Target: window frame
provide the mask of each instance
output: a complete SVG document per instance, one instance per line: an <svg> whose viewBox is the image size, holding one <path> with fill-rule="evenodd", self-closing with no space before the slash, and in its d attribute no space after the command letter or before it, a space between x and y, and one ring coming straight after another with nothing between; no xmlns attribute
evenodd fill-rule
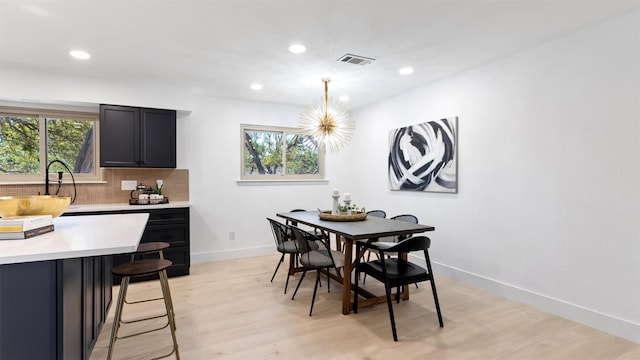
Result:
<svg viewBox="0 0 640 360"><path fill-rule="evenodd" d="M94 124L93 144L94 150L94 171L92 174L74 173L73 175L76 183L101 181L101 170L99 160L100 141L99 122L99 113L48 109L42 108L25 108L5 106L0 106L0 114L5 115L13 115L30 116L38 118L39 126L39 154L40 170L39 174L6 174L0 173L0 183L44 183L47 163L46 135L46 118L58 118L67 120L84 121L92 121ZM56 175L57 174L50 173L50 177Z"/></svg>
<svg viewBox="0 0 640 360"><path fill-rule="evenodd" d="M311 135L305 133L303 129L291 127L247 124L241 124L240 129L240 179L243 181L263 181L267 182L274 181L290 181L313 180L325 180L325 150L323 146L318 145L318 174L286 174L286 135L291 134ZM281 132L283 135L282 139L285 144L282 148L283 154L283 174L259 174L245 175L245 158L247 150L244 141L244 136L246 131L269 132Z"/></svg>

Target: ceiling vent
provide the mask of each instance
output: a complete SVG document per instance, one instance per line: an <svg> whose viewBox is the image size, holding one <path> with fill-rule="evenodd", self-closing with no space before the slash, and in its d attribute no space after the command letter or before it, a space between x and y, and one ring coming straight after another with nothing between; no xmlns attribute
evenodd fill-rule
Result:
<svg viewBox="0 0 640 360"><path fill-rule="evenodd" d="M336 60L341 62L359 65L367 65L371 63L371 62L376 60L373 58L369 58L362 56L350 54L346 54Z"/></svg>

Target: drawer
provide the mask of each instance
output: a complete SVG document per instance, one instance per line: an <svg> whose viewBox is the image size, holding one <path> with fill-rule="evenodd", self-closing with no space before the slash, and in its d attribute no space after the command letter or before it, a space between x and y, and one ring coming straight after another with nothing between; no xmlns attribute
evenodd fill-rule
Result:
<svg viewBox="0 0 640 360"><path fill-rule="evenodd" d="M188 209L176 208L178 209L161 209L149 211L150 217L149 215L148 225L150 226L170 224L189 224L189 214Z"/></svg>
<svg viewBox="0 0 640 360"><path fill-rule="evenodd" d="M147 226L140 242L164 242L168 243L172 246L185 246L189 244L188 225L184 224L178 225L169 225L151 226Z"/></svg>

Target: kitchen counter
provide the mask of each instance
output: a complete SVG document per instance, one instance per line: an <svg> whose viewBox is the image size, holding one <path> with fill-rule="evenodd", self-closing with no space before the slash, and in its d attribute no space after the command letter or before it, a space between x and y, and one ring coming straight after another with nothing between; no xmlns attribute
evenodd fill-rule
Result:
<svg viewBox="0 0 640 360"><path fill-rule="evenodd" d="M131 205L127 203L107 204L78 205L72 205L63 213L75 213L90 212L113 211L131 210L152 209L181 208L190 207L190 203L187 201L176 201L163 204L143 205Z"/></svg>
<svg viewBox="0 0 640 360"><path fill-rule="evenodd" d="M97 256L132 252L136 250L146 226L149 215L145 213L138 214L60 217L54 219L55 230L53 232L22 240L0 240L0 264L9 264Z"/></svg>
<svg viewBox="0 0 640 360"><path fill-rule="evenodd" d="M112 254L135 252L149 219L149 213L128 214L68 216L54 219L55 228L53 232L22 240L0 240L0 327L0 360L27 359L77 360L88 360L102 328L107 318L108 310L112 301Z"/></svg>

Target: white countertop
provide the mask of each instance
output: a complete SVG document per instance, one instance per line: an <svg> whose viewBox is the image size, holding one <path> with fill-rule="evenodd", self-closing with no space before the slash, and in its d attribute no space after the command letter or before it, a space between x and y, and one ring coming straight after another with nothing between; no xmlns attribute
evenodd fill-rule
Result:
<svg viewBox="0 0 640 360"><path fill-rule="evenodd" d="M124 214L58 217L54 219L55 231L23 240L0 240L0 264L8 264L61 259L95 256L122 253L129 253L136 250L145 229L149 215L145 213L136 213L132 214Z"/></svg>
<svg viewBox="0 0 640 360"><path fill-rule="evenodd" d="M109 211L135 210L148 209L182 208L190 207L190 203L187 201L176 201L163 204L145 205L129 205L128 203L106 204L84 205L71 205L64 213L79 213L86 212Z"/></svg>

